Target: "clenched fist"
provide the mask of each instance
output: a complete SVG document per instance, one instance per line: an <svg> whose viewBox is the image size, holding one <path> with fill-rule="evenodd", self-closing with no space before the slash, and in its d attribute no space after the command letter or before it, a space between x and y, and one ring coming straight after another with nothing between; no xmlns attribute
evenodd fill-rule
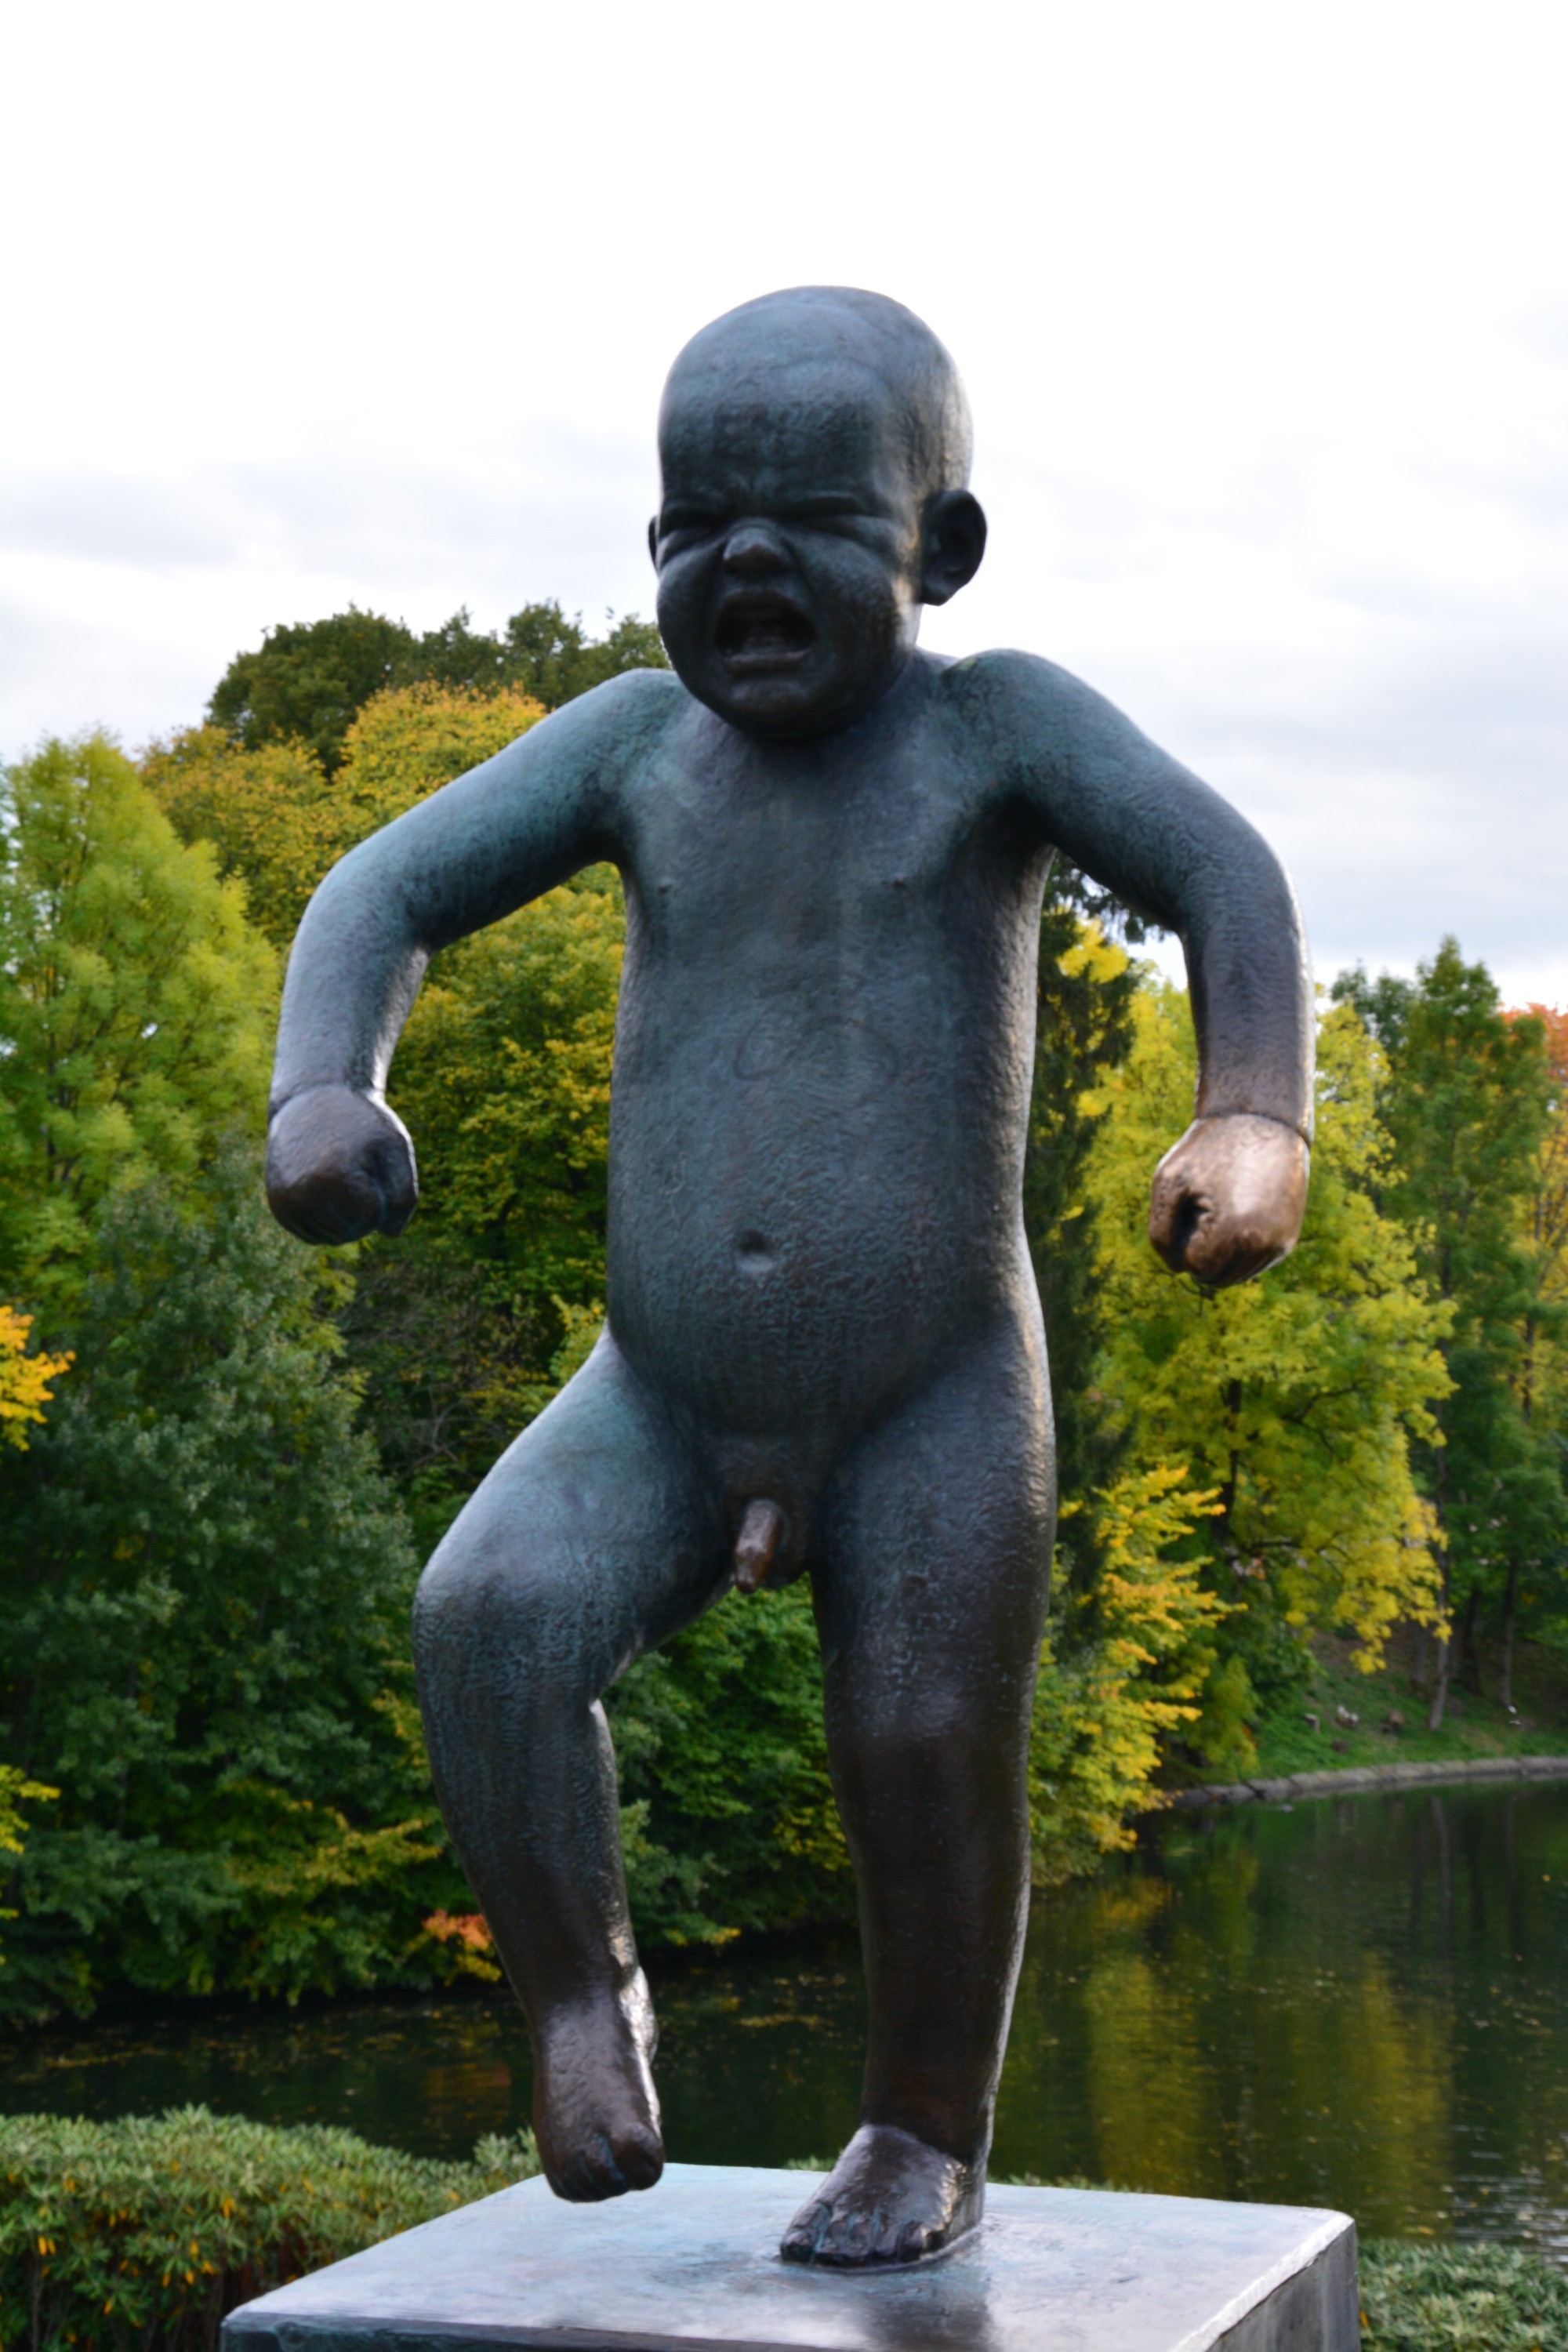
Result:
<svg viewBox="0 0 1568 2352"><path fill-rule="evenodd" d="M1309 1148L1296 1129L1269 1118L1246 1113L1198 1118L1160 1162L1152 1184L1149 1230L1152 1244L1173 1272L1188 1272L1210 1288L1234 1286L1285 1258L1295 1245L1304 1214L1310 1160Z"/></svg>
<svg viewBox="0 0 1568 2352"><path fill-rule="evenodd" d="M380 1099L335 1084L311 1087L291 1097L276 1115L270 1127L266 1165L266 1187L271 1210L287 1230L304 1242L321 1244L345 1244L378 1231L395 1236L406 1226L417 1199L417 1178L412 1141L402 1123Z"/></svg>

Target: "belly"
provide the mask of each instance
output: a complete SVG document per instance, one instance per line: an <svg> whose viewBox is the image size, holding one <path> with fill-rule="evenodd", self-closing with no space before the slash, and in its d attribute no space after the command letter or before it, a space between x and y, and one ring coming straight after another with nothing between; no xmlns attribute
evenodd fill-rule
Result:
<svg viewBox="0 0 1568 2352"><path fill-rule="evenodd" d="M842 1436L921 1381L1028 1278L1018 1204L1028 1068L1005 1052L966 1054L951 1019L907 1003L884 1017L797 991L720 1009L700 1026L655 1024L619 1052L612 1099L609 1262L609 1317L620 1345L653 1382L710 1423L757 1437Z"/></svg>

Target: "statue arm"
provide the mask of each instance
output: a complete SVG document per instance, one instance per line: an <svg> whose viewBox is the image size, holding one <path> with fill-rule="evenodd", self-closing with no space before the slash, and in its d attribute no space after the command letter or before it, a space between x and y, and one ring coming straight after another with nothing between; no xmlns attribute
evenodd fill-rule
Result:
<svg viewBox="0 0 1568 2352"><path fill-rule="evenodd" d="M1050 666L1012 658L1025 674L1008 677L1017 780L1050 840L1104 887L1183 940L1201 1071L1193 1125L1160 1164L1153 1184L1150 1237L1166 1263L1216 1286L1243 1279L1288 1254L1298 1235L1305 1202L1313 1105L1314 995L1308 946L1292 887L1280 862L1255 829L1215 793L1146 738L1105 699Z"/></svg>
<svg viewBox="0 0 1568 2352"><path fill-rule="evenodd" d="M502 918L596 859L616 855L616 782L638 728L641 681L626 678L574 703L350 851L331 871L307 907L288 962L270 1102L267 1186L274 1213L301 1240L333 1244L404 1228L416 1202L417 1184L411 1140L384 1100L391 1058L431 957L442 948Z"/></svg>

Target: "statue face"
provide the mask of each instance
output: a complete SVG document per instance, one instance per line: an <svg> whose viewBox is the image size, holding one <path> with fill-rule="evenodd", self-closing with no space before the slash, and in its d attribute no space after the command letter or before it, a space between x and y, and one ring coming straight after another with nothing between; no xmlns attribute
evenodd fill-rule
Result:
<svg viewBox="0 0 1568 2352"><path fill-rule="evenodd" d="M783 366L694 368L672 381L662 420L663 501L649 535L658 578L658 624L674 667L692 694L737 729L773 737L808 736L848 724L884 694L904 667L917 637L921 594L922 507L886 386L873 373L852 364L814 359Z"/></svg>

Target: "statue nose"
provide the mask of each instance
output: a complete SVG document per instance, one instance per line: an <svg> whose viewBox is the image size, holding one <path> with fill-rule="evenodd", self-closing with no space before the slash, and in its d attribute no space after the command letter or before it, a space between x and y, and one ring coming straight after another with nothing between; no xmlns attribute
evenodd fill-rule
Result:
<svg viewBox="0 0 1568 2352"><path fill-rule="evenodd" d="M723 562L727 570L747 577L755 577L786 569L788 560L784 550L777 536L764 525L746 523L738 526L730 535L724 546Z"/></svg>

